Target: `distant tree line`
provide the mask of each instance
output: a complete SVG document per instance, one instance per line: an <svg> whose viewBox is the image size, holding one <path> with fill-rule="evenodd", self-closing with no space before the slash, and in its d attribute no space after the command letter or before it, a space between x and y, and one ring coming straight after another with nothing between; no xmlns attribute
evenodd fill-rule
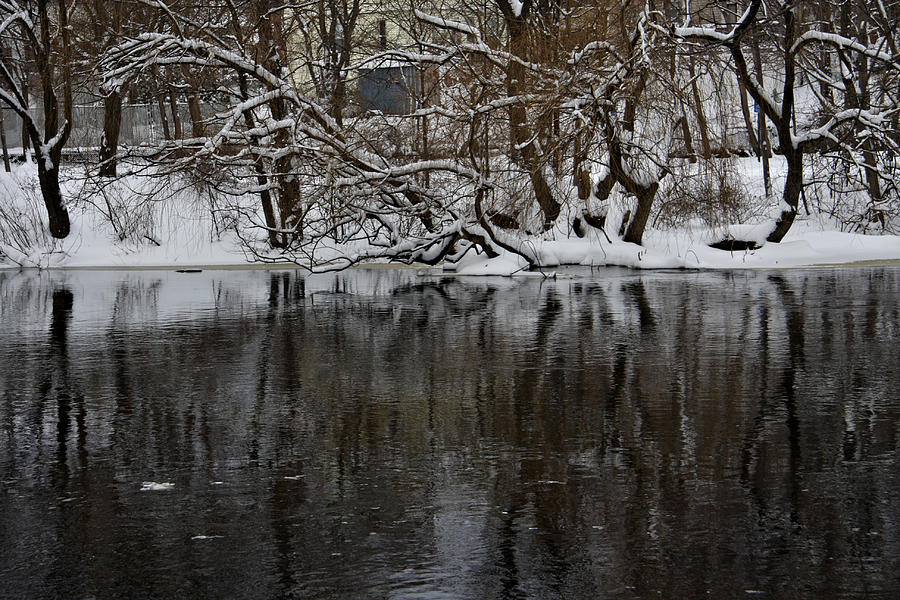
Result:
<svg viewBox="0 0 900 600"><path fill-rule="evenodd" d="M431 263L456 259L472 249L494 255L504 249L538 261L523 239L559 228L582 237L592 230L640 245L651 217L673 220L681 213L726 211L729 176L715 167L732 155L755 155L762 161L768 194L770 157L780 154L786 166L782 189L770 191L779 207L767 240L780 243L813 194L865 197L864 219L886 226L900 213L897 188L900 105L900 58L894 32L900 19L899 0L747 0L727 2L656 0L476 0L468 2L331 0L288 2L277 0L0 0L0 101L22 120L23 146L33 152L52 237L65 238L70 230L67 203L59 190L60 162L72 129L75 98L105 107L95 176L114 181L121 161L139 162L147 176L179 174L211 190L256 258L342 266L374 258ZM119 144L123 103L151 103L164 133L162 142L124 153ZM392 114L360 102L360 88L406 93L405 109ZM711 187L686 189L689 172L719 172ZM623 211L609 211L613 198L620 201ZM179 105L187 105L188 124L183 123Z"/></svg>

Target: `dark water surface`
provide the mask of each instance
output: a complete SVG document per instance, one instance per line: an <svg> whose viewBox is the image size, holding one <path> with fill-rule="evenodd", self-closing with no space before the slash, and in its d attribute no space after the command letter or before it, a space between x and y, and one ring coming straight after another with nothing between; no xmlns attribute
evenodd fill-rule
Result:
<svg viewBox="0 0 900 600"><path fill-rule="evenodd" d="M900 598L900 268L695 274L606 270L554 281L423 277L410 270L363 270L306 278L294 272L136 272L0 273L0 598Z"/></svg>

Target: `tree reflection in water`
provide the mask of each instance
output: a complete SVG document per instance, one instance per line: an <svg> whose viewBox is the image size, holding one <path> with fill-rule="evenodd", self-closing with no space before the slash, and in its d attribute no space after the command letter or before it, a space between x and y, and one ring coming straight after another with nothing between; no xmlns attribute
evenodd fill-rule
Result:
<svg viewBox="0 0 900 600"><path fill-rule="evenodd" d="M890 269L718 274L604 272L560 281L419 277L413 271L375 269L314 278L292 272L0 274L0 535L7 541L0 559L3 597L362 597L549 598L740 597L757 591L772 597L896 597L899 561L897 453L900 275ZM142 481L174 482L170 491L141 492Z"/></svg>

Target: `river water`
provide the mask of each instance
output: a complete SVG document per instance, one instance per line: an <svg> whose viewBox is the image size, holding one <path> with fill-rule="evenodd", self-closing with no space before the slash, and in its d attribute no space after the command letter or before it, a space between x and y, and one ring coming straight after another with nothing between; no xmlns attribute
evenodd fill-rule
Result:
<svg viewBox="0 0 900 600"><path fill-rule="evenodd" d="M274 271L0 273L0 598L900 598L900 268L731 272L572 271L556 279L453 278L393 269L353 270L325 277Z"/></svg>

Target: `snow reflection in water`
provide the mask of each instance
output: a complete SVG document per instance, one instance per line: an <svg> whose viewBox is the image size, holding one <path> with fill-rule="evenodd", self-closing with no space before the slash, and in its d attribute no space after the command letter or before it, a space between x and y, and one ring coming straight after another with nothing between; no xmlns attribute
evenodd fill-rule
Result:
<svg viewBox="0 0 900 600"><path fill-rule="evenodd" d="M594 598L709 597L897 597L900 507L897 460L900 374L900 270L874 269L694 274L605 270L561 280L458 279L381 269L305 278L294 272L83 272L0 275L0 597Z"/></svg>

